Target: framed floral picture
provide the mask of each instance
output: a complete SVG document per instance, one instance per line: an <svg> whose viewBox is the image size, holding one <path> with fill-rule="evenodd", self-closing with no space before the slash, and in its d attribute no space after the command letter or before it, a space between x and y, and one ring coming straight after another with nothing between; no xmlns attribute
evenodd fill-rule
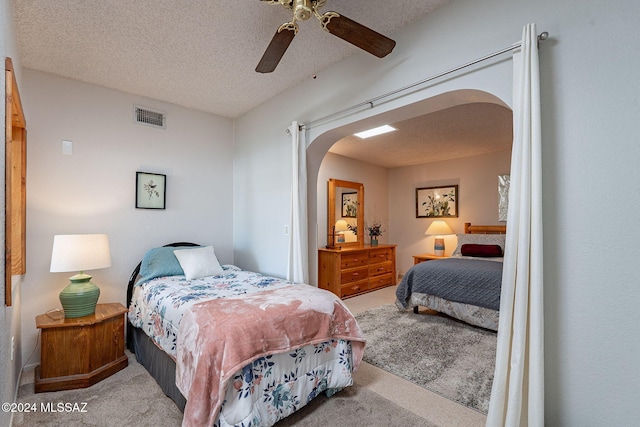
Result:
<svg viewBox="0 0 640 427"><path fill-rule="evenodd" d="M136 208L145 209L165 209L166 197L166 175L143 172L136 172Z"/></svg>
<svg viewBox="0 0 640 427"><path fill-rule="evenodd" d="M342 193L342 217L352 218L356 218L357 216L358 192L352 192L350 193Z"/></svg>
<svg viewBox="0 0 640 427"><path fill-rule="evenodd" d="M453 186L437 187L416 188L416 218L458 218L458 185L451 185Z"/></svg>

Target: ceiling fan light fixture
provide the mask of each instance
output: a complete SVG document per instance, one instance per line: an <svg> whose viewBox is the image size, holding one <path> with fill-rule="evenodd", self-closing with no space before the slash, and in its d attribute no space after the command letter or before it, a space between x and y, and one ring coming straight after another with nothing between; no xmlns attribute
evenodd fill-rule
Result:
<svg viewBox="0 0 640 427"><path fill-rule="evenodd" d="M294 11L295 19L298 20L303 21L307 20L311 17L313 12L313 8L311 0L294 0Z"/></svg>
<svg viewBox="0 0 640 427"><path fill-rule="evenodd" d="M397 129L389 125L385 125L381 126L364 131L356 133L354 135L362 139L364 139L375 136L383 134L397 130Z"/></svg>
<svg viewBox="0 0 640 427"><path fill-rule="evenodd" d="M255 70L261 73L269 73L274 71L297 32L297 21L306 21L313 15L318 19L323 29L335 36L379 58L383 58L391 52L395 46L395 41L351 19L336 12L328 12L321 15L319 11L325 4L327 0L261 0L270 4L279 4L293 12L292 21L280 27L272 39Z"/></svg>

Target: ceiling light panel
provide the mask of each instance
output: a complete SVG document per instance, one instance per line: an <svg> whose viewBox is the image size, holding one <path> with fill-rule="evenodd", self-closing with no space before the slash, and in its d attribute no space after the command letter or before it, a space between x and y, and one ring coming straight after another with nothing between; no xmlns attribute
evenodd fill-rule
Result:
<svg viewBox="0 0 640 427"><path fill-rule="evenodd" d="M371 137L390 132L397 130L391 126L387 125L383 125L383 126L378 127L354 134L356 136L363 139Z"/></svg>

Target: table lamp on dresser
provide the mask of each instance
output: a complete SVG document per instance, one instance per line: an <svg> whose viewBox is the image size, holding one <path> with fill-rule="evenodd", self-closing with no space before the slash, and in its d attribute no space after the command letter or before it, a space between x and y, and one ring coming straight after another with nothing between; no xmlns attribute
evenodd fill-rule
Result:
<svg viewBox="0 0 640 427"><path fill-rule="evenodd" d="M84 273L85 271L111 267L111 260L108 237L106 234L76 234L74 235L54 235L50 272L67 272L78 271L79 273L71 276L69 285L60 292L60 300L66 318L76 318L94 314L96 305L100 294L100 288L91 282L92 276Z"/></svg>

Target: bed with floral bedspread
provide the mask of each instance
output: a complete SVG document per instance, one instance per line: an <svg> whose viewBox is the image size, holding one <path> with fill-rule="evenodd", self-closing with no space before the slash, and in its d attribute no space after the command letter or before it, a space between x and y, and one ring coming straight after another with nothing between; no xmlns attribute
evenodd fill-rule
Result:
<svg viewBox="0 0 640 427"><path fill-rule="evenodd" d="M353 383L352 374L361 360L364 344L360 330L353 317L339 299L330 293L313 287L243 270L231 265L219 266L213 275L193 278L186 275L171 257L174 250L184 250L188 247L155 248L151 256L145 255L139 271L132 274L129 320L133 331L144 333L155 346L175 362L177 388L186 399L184 425L198 425L205 421L208 426L270 426L299 409L320 393L332 394ZM274 304L257 303L248 307L248 301L260 301L263 295L277 295L276 307L282 307L297 299L296 309L284 314L279 309L276 318L269 310ZM318 312L328 312L326 318L331 325L320 331L315 327L303 334L297 332L309 325L320 325ZM245 347L249 336L258 343L257 349ZM187 363L197 359L205 346L208 359L200 358L198 363ZM222 368L212 369L217 363L225 368L233 366L233 372L227 372ZM317 305L303 314L299 306ZM233 343L239 343L241 350L234 350ZM279 341L273 337L287 337Z"/></svg>

